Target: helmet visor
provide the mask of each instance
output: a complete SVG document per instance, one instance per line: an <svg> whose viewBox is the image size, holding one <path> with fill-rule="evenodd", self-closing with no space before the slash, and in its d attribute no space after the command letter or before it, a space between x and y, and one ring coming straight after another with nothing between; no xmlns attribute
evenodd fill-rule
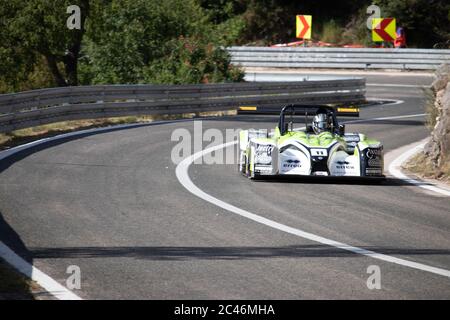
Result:
<svg viewBox="0 0 450 320"><path fill-rule="evenodd" d="M315 116L313 126L315 131L318 132L327 131L330 127L329 120L326 114L319 114Z"/></svg>

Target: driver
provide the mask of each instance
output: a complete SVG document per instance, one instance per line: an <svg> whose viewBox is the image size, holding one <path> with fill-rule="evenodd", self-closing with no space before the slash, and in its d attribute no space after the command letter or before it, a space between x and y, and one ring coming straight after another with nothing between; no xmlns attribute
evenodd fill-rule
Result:
<svg viewBox="0 0 450 320"><path fill-rule="evenodd" d="M320 109L319 109L313 119L312 126L313 130L315 134L319 134L323 132L332 132L332 117L328 114L326 110Z"/></svg>

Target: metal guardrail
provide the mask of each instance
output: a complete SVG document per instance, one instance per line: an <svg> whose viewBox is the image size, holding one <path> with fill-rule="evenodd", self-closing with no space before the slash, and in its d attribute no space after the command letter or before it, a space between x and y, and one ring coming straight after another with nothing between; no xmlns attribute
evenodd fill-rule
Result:
<svg viewBox="0 0 450 320"><path fill-rule="evenodd" d="M288 82L211 84L195 85L120 85L86 86L42 89L10 94L0 95L0 132L6 132L29 127L61 121L135 115L172 114L191 113L220 110L231 110L243 105L256 105L260 106L293 103L321 104L326 103L347 103L365 100L365 78L350 78L337 80Z"/></svg>
<svg viewBox="0 0 450 320"><path fill-rule="evenodd" d="M333 48L297 47L293 48L285 47L230 47L226 49L231 54L231 62L236 65L240 65L244 67L262 67L285 68L335 68L358 69L389 69L412 70L433 70L445 63L450 63L450 50L440 49L368 48Z"/></svg>

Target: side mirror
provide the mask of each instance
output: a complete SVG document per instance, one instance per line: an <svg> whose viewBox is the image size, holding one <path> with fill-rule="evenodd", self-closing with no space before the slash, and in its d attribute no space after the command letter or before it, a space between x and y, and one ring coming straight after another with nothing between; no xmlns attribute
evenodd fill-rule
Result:
<svg viewBox="0 0 450 320"><path fill-rule="evenodd" d="M339 127L339 135L343 136L345 133L345 126L344 124L340 124Z"/></svg>

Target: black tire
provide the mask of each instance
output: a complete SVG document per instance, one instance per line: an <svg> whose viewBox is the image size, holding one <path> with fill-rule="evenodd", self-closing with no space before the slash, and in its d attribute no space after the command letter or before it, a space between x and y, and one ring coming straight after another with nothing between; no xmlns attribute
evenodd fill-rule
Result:
<svg viewBox="0 0 450 320"><path fill-rule="evenodd" d="M247 161L245 155L242 163L241 160L241 156L239 156L238 165L238 172L243 175L246 176L247 176Z"/></svg>

